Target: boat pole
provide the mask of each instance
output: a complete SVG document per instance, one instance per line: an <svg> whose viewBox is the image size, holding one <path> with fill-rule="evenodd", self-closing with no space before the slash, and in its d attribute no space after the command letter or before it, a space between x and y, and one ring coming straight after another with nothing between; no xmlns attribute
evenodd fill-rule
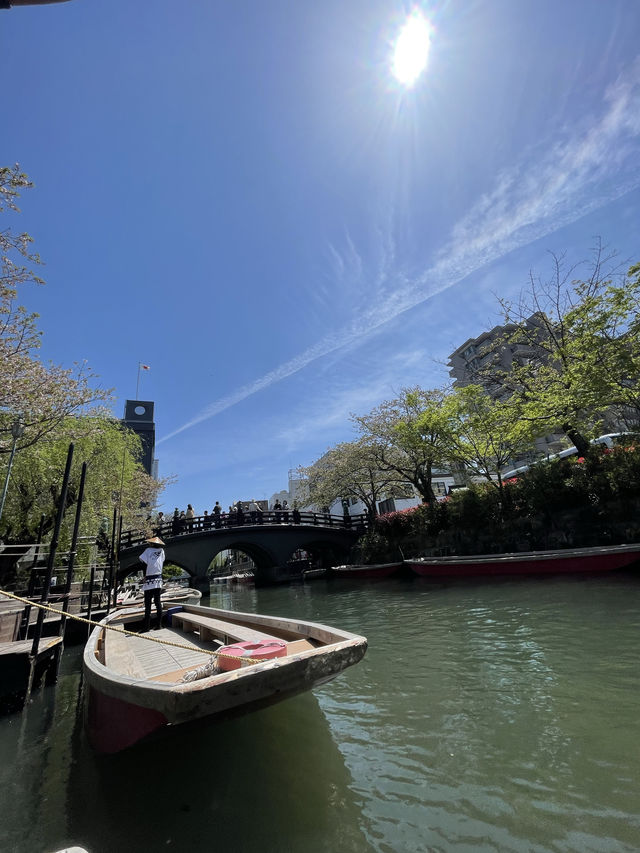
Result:
<svg viewBox="0 0 640 853"><path fill-rule="evenodd" d="M90 571L89 592L87 612L87 618L90 622L92 614L92 605L96 566L93 560ZM87 636L91 633L91 625L89 625Z"/></svg>
<svg viewBox="0 0 640 853"><path fill-rule="evenodd" d="M119 566L120 562L120 552L122 532L123 520L121 513L119 513L118 533L116 551L114 557L114 563ZM115 578L113 598L113 606L116 607L117 601L117 585L118 573L116 568L115 573Z"/></svg>
<svg viewBox="0 0 640 853"><path fill-rule="evenodd" d="M66 578L64 589L64 595L61 620L58 635L64 638L66 624L66 615L69 610L69 599L72 582L74 565L78 540L80 521L83 503L87 464L85 461L82 465L74 525L69 555Z"/></svg>
<svg viewBox="0 0 640 853"><path fill-rule="evenodd" d="M40 603L45 604L48 600L56 553L58 545L60 529L63 519L74 448L74 443L70 443L68 451L67 460L60 493L53 534L50 545L47 566L42 594ZM37 653L39 641L41 637L45 610L39 609L31 652L34 657Z"/></svg>
<svg viewBox="0 0 640 853"><path fill-rule="evenodd" d="M111 604L111 592L113 581L115 550L115 534L118 510L116 505L114 506L112 522L112 531L110 547L109 564L109 572L107 592L107 606L106 615L109 615Z"/></svg>
<svg viewBox="0 0 640 853"><path fill-rule="evenodd" d="M34 595L37 573L36 569L40 553L40 546L42 542L43 532L45 520L45 515L41 514L34 556L32 561L27 589L27 598L31 599ZM20 632L20 639L28 639L28 634L31 611L31 603L25 606Z"/></svg>
<svg viewBox="0 0 640 853"><path fill-rule="evenodd" d="M61 488L53 533L50 545L43 589L40 603L45 605L48 600L56 553L59 539L59 535L64 513L74 449L74 445L72 442L69 446L65 470ZM31 667L25 701L25 705L29 700L33 684L34 673L40 639L42 634L45 610L39 607L31 651Z"/></svg>

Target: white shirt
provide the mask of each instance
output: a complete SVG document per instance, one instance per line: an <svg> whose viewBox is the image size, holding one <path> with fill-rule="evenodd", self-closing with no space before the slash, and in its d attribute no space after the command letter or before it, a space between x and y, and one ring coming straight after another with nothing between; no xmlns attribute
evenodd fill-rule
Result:
<svg viewBox="0 0 640 853"><path fill-rule="evenodd" d="M146 564L145 578L143 584L143 590L158 588L162 587L162 571L165 558L165 554L163 549L158 547L148 548L140 555L139 560ZM160 577L154 578L148 577L157 575Z"/></svg>

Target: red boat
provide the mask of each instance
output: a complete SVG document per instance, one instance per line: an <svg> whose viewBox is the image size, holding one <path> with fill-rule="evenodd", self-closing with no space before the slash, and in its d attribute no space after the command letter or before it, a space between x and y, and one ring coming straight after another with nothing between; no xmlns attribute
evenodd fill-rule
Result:
<svg viewBox="0 0 640 853"><path fill-rule="evenodd" d="M376 578L387 577L400 571L404 565L403 562L365 565L343 565L330 568L330 574L337 577L348 578Z"/></svg>
<svg viewBox="0 0 640 853"><path fill-rule="evenodd" d="M425 577L441 579L461 577L601 572L613 571L626 568L640 560L640 544L526 552L464 556L412 558L406 561L415 574Z"/></svg>

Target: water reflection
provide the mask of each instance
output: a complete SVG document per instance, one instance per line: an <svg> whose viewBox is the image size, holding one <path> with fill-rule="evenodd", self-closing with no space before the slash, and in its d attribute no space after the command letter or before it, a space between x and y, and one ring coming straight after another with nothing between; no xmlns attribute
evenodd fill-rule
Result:
<svg viewBox="0 0 640 853"><path fill-rule="evenodd" d="M82 740L78 745L79 758L70 784L69 837L83 839L91 850L142 851L170 848L176 850L328 850L360 851L365 849L349 787L350 778L315 698L310 694L245 717L216 724L183 727L171 736L110 757L95 757ZM88 811L87 800L94 805Z"/></svg>

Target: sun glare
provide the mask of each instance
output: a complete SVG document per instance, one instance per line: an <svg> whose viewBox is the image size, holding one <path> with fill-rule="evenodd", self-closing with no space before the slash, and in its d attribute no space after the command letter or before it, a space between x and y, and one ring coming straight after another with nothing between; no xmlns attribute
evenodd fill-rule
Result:
<svg viewBox="0 0 640 853"><path fill-rule="evenodd" d="M397 39L393 53L392 66L392 72L395 78L403 85L410 87L414 84L426 66L431 42L431 27L428 21L418 9L414 9L406 21Z"/></svg>

